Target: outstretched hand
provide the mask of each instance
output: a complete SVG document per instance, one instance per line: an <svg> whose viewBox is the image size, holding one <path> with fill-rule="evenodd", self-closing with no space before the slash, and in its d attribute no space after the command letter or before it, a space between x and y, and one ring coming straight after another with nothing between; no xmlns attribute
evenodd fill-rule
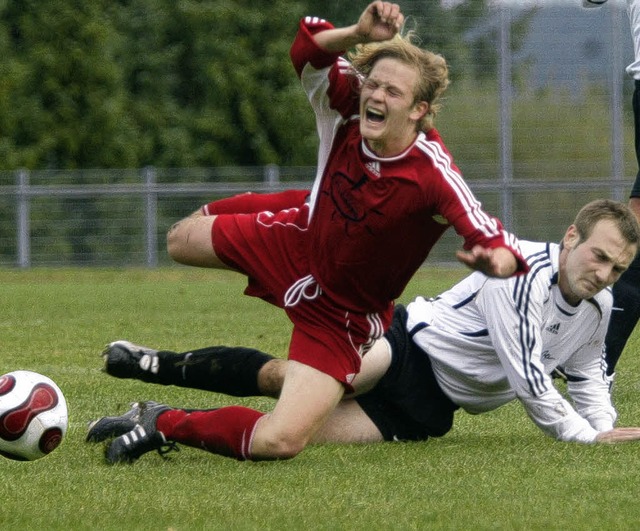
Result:
<svg viewBox="0 0 640 531"><path fill-rule="evenodd" d="M624 442L635 441L640 440L640 427L620 427L604 432L599 433L596 437L596 443L606 443L610 444Z"/></svg>
<svg viewBox="0 0 640 531"><path fill-rule="evenodd" d="M356 25L356 32L365 42L384 41L393 38L400 30L404 22L404 16L401 12L398 4L387 2L377 1L368 5L360 17Z"/></svg>
<svg viewBox="0 0 640 531"><path fill-rule="evenodd" d="M469 251L459 251L455 254L459 261L466 265L470 268L481 272L488 276L503 278L507 278L514 274L517 268L517 259L509 249L502 247L491 249L477 245Z"/></svg>

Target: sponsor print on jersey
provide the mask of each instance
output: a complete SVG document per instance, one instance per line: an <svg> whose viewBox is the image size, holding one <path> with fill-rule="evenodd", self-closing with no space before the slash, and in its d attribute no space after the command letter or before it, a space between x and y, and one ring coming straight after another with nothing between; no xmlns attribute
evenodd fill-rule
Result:
<svg viewBox="0 0 640 531"><path fill-rule="evenodd" d="M555 359L551 354L549 350L546 350L542 352L541 357L544 360L551 360Z"/></svg>
<svg viewBox="0 0 640 531"><path fill-rule="evenodd" d="M367 208L365 203L361 198L364 194L364 188L370 180L369 175L363 174L357 181L349 175L341 171L337 171L330 178L331 187L329 192L323 192L323 194L329 195L336 212L344 221L344 226L345 234L349 235L349 228L352 223L359 223L366 222L367 217L371 215L383 216L383 213L374 208ZM365 223L365 229L372 234L372 230Z"/></svg>

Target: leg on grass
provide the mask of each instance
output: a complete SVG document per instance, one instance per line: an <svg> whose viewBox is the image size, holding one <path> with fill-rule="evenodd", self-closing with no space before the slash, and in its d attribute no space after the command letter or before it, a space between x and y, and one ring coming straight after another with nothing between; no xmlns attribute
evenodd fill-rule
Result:
<svg viewBox="0 0 640 531"><path fill-rule="evenodd" d="M256 426L251 447L251 457L255 460L293 457L302 451L329 418L344 394L344 386L332 377L311 367L295 361L288 361L285 379L281 394L272 413L263 417Z"/></svg>
<svg viewBox="0 0 640 531"><path fill-rule="evenodd" d="M327 420L344 394L344 387L340 382L322 372L298 362L290 361L286 363L286 376L280 397L272 413L266 414L240 406L229 406L214 410L195 410L171 409L159 415L156 427L167 440L206 450L221 455L240 459L261 460L286 459L291 458L301 452Z"/></svg>
<svg viewBox="0 0 640 531"><path fill-rule="evenodd" d="M277 397L284 378L284 368L278 370L278 364L286 363L256 349L240 347L213 346L180 353L166 350L158 350L134 344L125 340L118 340L109 344L103 352L105 373L118 378L134 378L150 383L200 389L237 396L256 396L263 395ZM266 368L272 361L274 365Z"/></svg>
<svg viewBox="0 0 640 531"><path fill-rule="evenodd" d="M315 444L320 443L371 443L384 442L384 437L377 427L356 401L351 399L345 399L339 403L327 421L320 429L313 438L311 442Z"/></svg>

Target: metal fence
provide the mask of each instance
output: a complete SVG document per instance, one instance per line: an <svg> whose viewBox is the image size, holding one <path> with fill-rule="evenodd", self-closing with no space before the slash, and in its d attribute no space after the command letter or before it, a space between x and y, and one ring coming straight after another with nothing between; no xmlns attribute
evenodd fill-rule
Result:
<svg viewBox="0 0 640 531"><path fill-rule="evenodd" d="M20 268L74 266L120 267L125 266L154 267L171 263L166 253L165 235L170 225L210 200L247 191L270 192L293 188L309 189L315 168L282 168L263 167L161 171L152 167L139 170L107 170L87 172L16 172L14 185L0 185L0 204L4 205L0 222L0 266ZM473 181L470 185L488 211L499 215L506 195L513 210L509 228L524 239L558 241L580 207L589 200L601 197L616 197L631 185L630 181L613 180L573 182L563 181L513 181L507 184L497 181ZM432 252L431 263L451 263L462 242L454 231L449 231ZM179 176L181 182L170 182Z"/></svg>
<svg viewBox="0 0 640 531"><path fill-rule="evenodd" d="M246 191L269 192L292 188L308 188L314 168L282 168L271 165L263 167L196 168L177 170L159 170L152 168L121 170L30 171L0 172L0 266L30 267L79 265L104 266L142 266L153 267L170 261L166 258L164 235L170 225L208 201Z"/></svg>

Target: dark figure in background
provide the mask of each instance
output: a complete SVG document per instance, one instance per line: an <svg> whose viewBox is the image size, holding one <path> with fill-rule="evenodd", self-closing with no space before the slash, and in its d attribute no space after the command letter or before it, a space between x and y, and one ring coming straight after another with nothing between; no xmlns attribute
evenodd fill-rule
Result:
<svg viewBox="0 0 640 531"><path fill-rule="evenodd" d="M640 254L638 254L628 269L613 286L614 304L612 311L611 319L606 338L606 358L608 365L607 374L613 378L616 365L640 317ZM635 132L635 150L638 163L640 168L640 0L627 0L627 8L634 45L635 60L626 69L627 73L633 77L635 84L632 103L633 107ZM629 202L629 207L640 221L640 172L639 170L631 191Z"/></svg>

